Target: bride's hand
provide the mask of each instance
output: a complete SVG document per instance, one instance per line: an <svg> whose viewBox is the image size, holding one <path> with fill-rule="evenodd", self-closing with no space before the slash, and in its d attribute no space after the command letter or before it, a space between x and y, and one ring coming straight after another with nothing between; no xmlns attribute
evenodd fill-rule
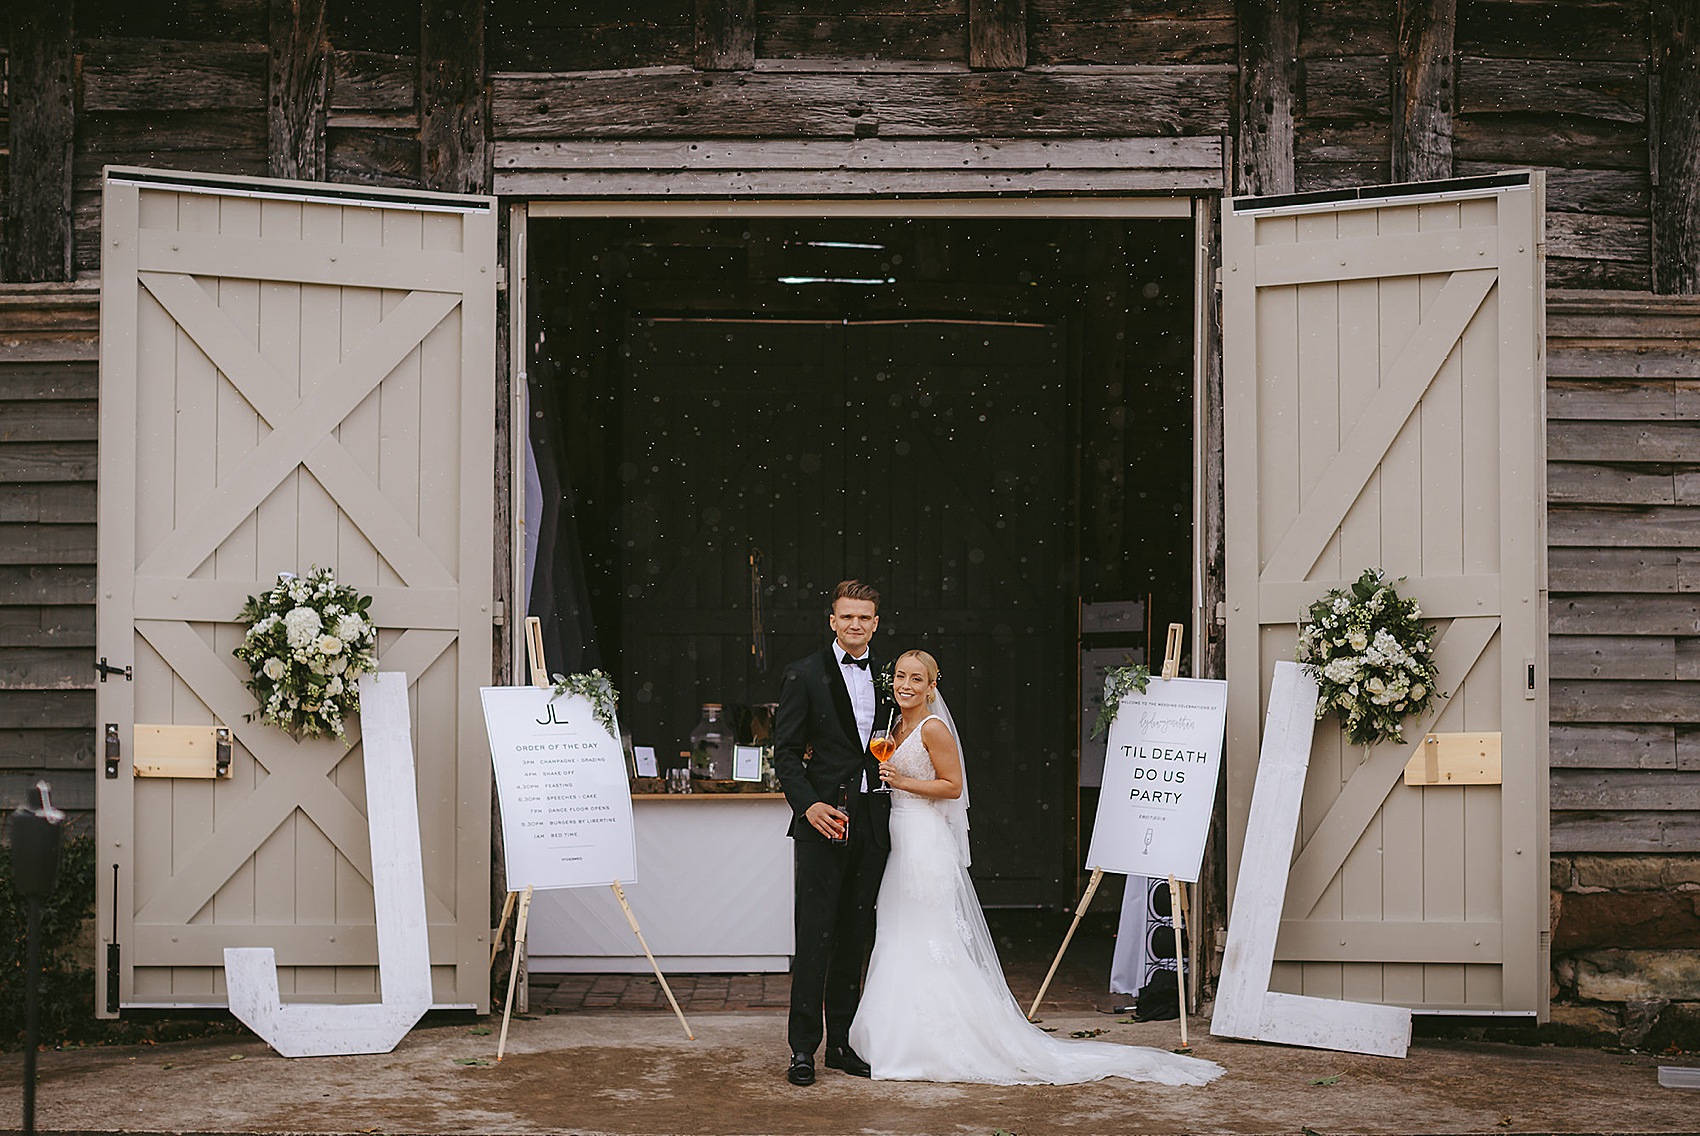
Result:
<svg viewBox="0 0 1700 1136"><path fill-rule="evenodd" d="M887 786L893 786L900 775L892 764L888 761L881 761L879 765L879 777Z"/></svg>

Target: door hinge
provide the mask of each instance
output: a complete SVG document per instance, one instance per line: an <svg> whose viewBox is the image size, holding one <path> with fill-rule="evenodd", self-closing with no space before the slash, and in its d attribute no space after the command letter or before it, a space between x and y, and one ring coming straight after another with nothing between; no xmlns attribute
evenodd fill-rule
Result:
<svg viewBox="0 0 1700 1136"><path fill-rule="evenodd" d="M131 665L126 665L121 668L109 664L106 657L102 656L94 666L100 675L100 682L105 683L109 676L121 674L128 681L133 681L133 669Z"/></svg>
<svg viewBox="0 0 1700 1136"><path fill-rule="evenodd" d="M118 778L121 753L121 740L117 723L105 723L104 738L105 755L104 774L107 779L114 779Z"/></svg>
<svg viewBox="0 0 1700 1136"><path fill-rule="evenodd" d="M494 601L493 614L493 624L496 626L501 626L505 624L505 601Z"/></svg>

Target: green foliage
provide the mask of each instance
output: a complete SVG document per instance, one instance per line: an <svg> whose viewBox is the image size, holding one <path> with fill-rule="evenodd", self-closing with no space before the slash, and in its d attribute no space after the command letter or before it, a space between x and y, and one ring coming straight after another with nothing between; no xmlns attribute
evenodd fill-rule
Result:
<svg viewBox="0 0 1700 1136"><path fill-rule="evenodd" d="M591 703L594 717L609 733L611 737L618 737L615 716L619 695L612 683L611 676L598 668L590 671L569 675L555 674L551 676L553 681L551 700L564 694L581 695Z"/></svg>
<svg viewBox="0 0 1700 1136"><path fill-rule="evenodd" d="M1150 677L1149 669L1140 663L1108 668L1106 672L1106 690L1102 706L1089 736L1094 739L1107 735L1119 709L1122 699L1132 692L1144 693L1148 688Z"/></svg>
<svg viewBox="0 0 1700 1136"><path fill-rule="evenodd" d="M95 890L95 844L91 837L68 834L63 846L54 893L43 901L41 926L40 1037L44 1043L85 1036L94 1023L92 953L78 939L92 913ZM28 902L13 891L10 845L0 846L0 975L0 1049L18 1049L25 1029L25 966L27 954Z"/></svg>

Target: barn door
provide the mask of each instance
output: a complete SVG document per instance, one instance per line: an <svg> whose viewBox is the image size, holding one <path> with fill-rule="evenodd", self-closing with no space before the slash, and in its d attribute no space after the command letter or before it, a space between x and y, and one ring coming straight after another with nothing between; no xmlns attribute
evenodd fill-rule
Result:
<svg viewBox="0 0 1700 1136"><path fill-rule="evenodd" d="M495 225L492 200L110 169L103 194L98 654L118 669L96 686L99 729L117 755L98 782L100 1007L224 1005L223 949L274 946L286 1001L365 1001L375 998L377 954L358 724L350 724L350 748L335 740L296 742L281 730L245 720L255 704L232 652L244 630L235 620L245 597L269 586L279 572L326 566L373 598L380 669L409 675L436 1003L484 1008L487 988L489 763L477 698L491 676ZM135 777L131 758L141 725L229 726L235 743L228 777Z"/></svg>
<svg viewBox="0 0 1700 1136"><path fill-rule="evenodd" d="M1547 995L1546 646L1541 238L1542 186L1537 174L1360 191L1338 200L1246 199L1226 203L1223 230L1226 575L1228 618L1230 865L1238 862L1273 664L1293 655L1297 617L1306 604L1373 565L1383 567L1435 625L1443 699L1424 721L1406 723L1406 745L1348 746L1333 716L1318 722L1276 957L1274 987L1289 992L1442 1011L1545 1013ZM1401 776L1427 731L1501 734L1502 784L1417 787Z"/></svg>

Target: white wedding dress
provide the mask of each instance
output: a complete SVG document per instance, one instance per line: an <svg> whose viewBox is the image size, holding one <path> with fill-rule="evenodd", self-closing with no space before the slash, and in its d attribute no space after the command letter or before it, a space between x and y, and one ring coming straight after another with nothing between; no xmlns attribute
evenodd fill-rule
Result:
<svg viewBox="0 0 1700 1136"><path fill-rule="evenodd" d="M1224 1072L1216 1063L1159 1050L1113 1043L1054 1038L1027 1021L1007 985L966 866L966 808L893 789L890 823L891 848L878 897L876 935L866 985L848 1037L852 1048L871 1065L873 1079L1006 1084L1069 1084L1114 1077L1176 1085L1204 1084ZM936 775L918 727L889 759L902 775L930 781Z"/></svg>

